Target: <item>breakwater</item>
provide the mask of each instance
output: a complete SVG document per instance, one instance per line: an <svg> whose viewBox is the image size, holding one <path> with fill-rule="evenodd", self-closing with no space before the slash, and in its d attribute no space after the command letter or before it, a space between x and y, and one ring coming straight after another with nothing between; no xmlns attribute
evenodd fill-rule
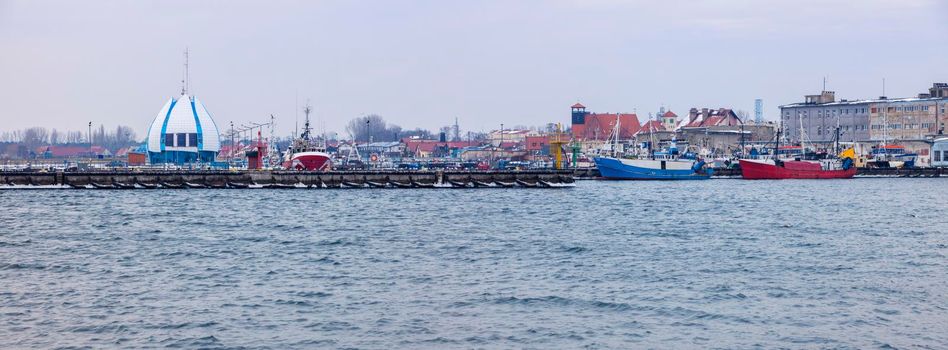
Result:
<svg viewBox="0 0 948 350"><path fill-rule="evenodd" d="M248 171L126 170L65 172L27 171L0 171L0 186L8 188L66 188L89 189L228 188L506 188L513 187L536 188L556 188L573 186L573 173L567 170L497 171L341 171L317 172L281 171Z"/></svg>

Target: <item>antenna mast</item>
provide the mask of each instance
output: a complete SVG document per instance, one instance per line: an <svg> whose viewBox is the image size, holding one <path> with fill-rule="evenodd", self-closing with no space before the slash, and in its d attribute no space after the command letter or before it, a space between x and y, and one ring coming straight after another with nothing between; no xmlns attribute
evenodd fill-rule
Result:
<svg viewBox="0 0 948 350"><path fill-rule="evenodd" d="M309 116L312 110L312 109L309 103L309 100L307 100L307 104L304 106L303 111L305 115L304 130L304 139L309 140L310 130L310 125Z"/></svg>
<svg viewBox="0 0 948 350"><path fill-rule="evenodd" d="M182 95L187 94L189 82L189 64L188 66L189 54L187 46L184 52L184 69L182 83Z"/></svg>

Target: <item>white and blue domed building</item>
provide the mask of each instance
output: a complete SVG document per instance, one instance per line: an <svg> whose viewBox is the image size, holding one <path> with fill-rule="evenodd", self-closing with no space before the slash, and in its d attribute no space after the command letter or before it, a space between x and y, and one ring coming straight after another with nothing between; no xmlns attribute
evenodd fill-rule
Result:
<svg viewBox="0 0 948 350"><path fill-rule="evenodd" d="M201 101L195 97L184 94L177 98L171 98L157 114L148 131L146 143L150 163L155 164L167 163L180 164L199 162L209 163L214 161L220 149L220 138L218 128L210 115Z"/></svg>

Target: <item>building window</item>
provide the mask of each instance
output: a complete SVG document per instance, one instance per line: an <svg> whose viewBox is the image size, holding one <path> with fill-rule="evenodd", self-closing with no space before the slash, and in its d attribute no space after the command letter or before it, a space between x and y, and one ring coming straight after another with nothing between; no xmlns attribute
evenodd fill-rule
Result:
<svg viewBox="0 0 948 350"><path fill-rule="evenodd" d="M178 133L177 135L176 133L177 142L178 143L176 143L178 147L186 147L186 135L188 134L182 133Z"/></svg>
<svg viewBox="0 0 948 350"><path fill-rule="evenodd" d="M164 142L166 147L173 147L174 145L174 134L165 134L165 138Z"/></svg>
<svg viewBox="0 0 948 350"><path fill-rule="evenodd" d="M189 133L188 136L188 146L191 147L197 147L198 145L198 141L197 134L195 133Z"/></svg>

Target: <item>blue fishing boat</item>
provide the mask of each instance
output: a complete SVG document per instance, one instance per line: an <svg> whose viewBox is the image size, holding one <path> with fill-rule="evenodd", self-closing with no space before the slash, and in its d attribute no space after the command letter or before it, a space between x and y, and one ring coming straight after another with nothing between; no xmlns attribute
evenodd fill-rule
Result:
<svg viewBox="0 0 948 350"><path fill-rule="evenodd" d="M706 167L705 162L699 160L681 159L665 155L656 154L653 159L623 159L612 157L596 157L594 160L600 172L601 176L607 179L636 180L701 180L710 179L713 170Z"/></svg>
<svg viewBox="0 0 948 350"><path fill-rule="evenodd" d="M703 180L711 178L712 170L706 166L705 162L698 160L692 155L682 156L678 151L674 139L666 150L653 153L648 159L625 159L616 155L619 148L619 130L620 121L617 117L614 129L610 138L611 142L610 149L613 155L596 157L594 159L601 176L607 179L624 180Z"/></svg>

